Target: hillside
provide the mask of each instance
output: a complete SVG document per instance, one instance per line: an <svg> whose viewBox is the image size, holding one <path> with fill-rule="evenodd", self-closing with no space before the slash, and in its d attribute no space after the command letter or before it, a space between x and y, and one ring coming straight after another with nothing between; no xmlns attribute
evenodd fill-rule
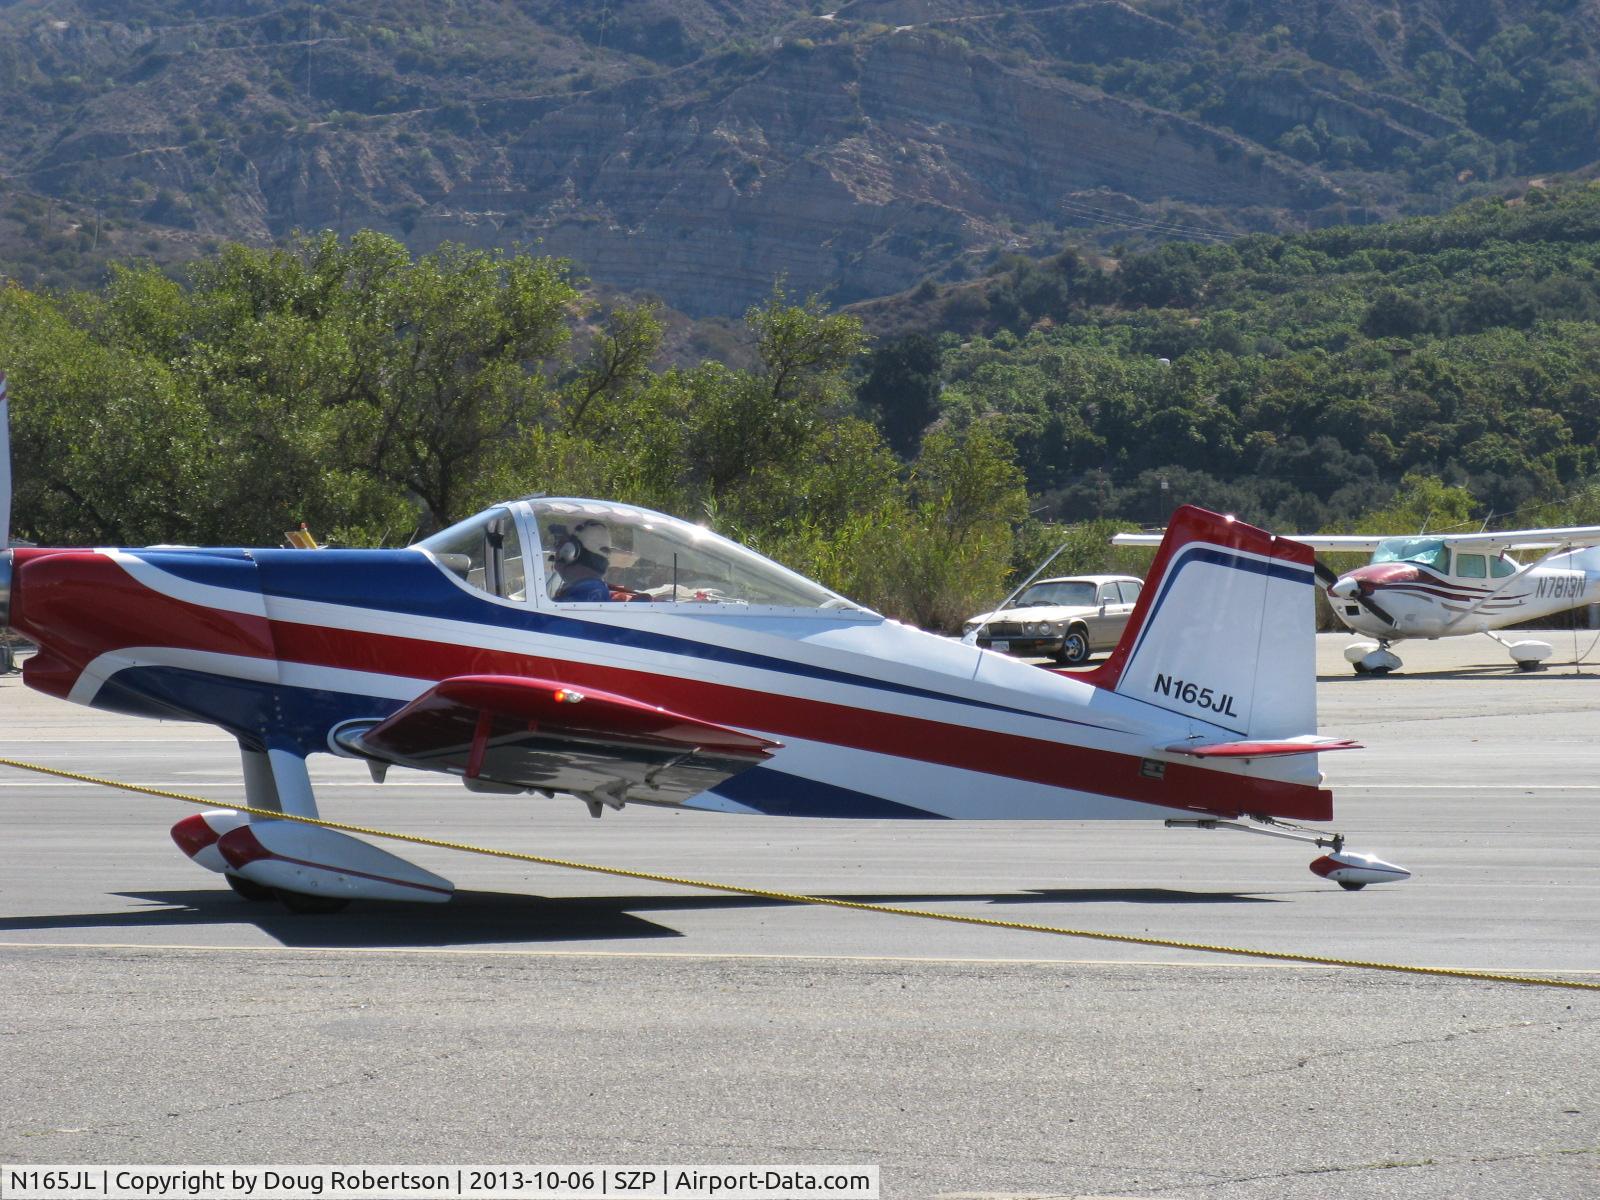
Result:
<svg viewBox="0 0 1600 1200"><path fill-rule="evenodd" d="M1348 523L1389 502L1407 474L1466 488L1483 518L1561 499L1590 487L1600 469L1600 183L1477 201L1440 216L1282 237L1258 235L1223 245L1170 244L1114 261L1070 250L1043 262L1012 260L985 280L946 288L927 287L851 310L881 336L860 394L893 445L909 454L927 426L990 424L1015 445L1038 511L1066 521L1115 516L1156 522L1178 502L1202 503L1277 528L1317 529Z"/></svg>
<svg viewBox="0 0 1600 1200"><path fill-rule="evenodd" d="M776 276L839 304L979 273L998 251L1048 252L1069 241L1212 240L1438 210L1492 183L1588 166L1600 127L1600 38L1594 6L1555 0L1288 3L1197 0L970 5L947 0L868 0L824 6L789 0L629 0L587 5L419 0L390 5L201 0L18 0L0 4L0 85L8 99L0 134L0 265L27 283L92 284L108 256L183 260L228 239L263 244L298 228L388 231L419 252L449 240L479 246L539 243L610 287L656 294L690 315L736 314L767 295Z"/></svg>

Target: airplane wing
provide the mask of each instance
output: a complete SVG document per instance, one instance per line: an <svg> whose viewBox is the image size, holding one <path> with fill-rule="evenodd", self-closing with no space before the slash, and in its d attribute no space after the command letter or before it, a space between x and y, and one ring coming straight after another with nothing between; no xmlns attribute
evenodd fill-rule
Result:
<svg viewBox="0 0 1600 1200"><path fill-rule="evenodd" d="M1491 531L1471 534L1451 535L1427 535L1441 537L1452 549L1479 550L1489 552L1504 550L1541 550L1600 545L1600 526L1578 526L1510 531Z"/></svg>
<svg viewBox="0 0 1600 1200"><path fill-rule="evenodd" d="M768 759L780 744L614 694L545 680L512 676L464 676L443 680L389 718L364 728L345 728L335 736L341 747L372 762L459 774L471 790L512 792L530 790L568 792L587 800L598 814L601 802L619 808L628 801L674 805Z"/></svg>
<svg viewBox="0 0 1600 1200"><path fill-rule="evenodd" d="M1332 535L1295 533L1280 536L1307 546L1318 552L1358 552L1370 554L1387 535ZM1165 534L1159 533L1120 533L1113 536L1112 545L1157 547Z"/></svg>
<svg viewBox="0 0 1600 1200"><path fill-rule="evenodd" d="M1437 538L1453 549L1486 552L1572 548L1600 545L1600 526L1576 526L1510 531L1489 531L1463 534L1433 533L1377 535L1332 535L1295 533L1281 536L1308 546L1318 552L1353 552L1372 553L1381 541L1396 537L1420 537ZM1163 536L1159 533L1120 533L1113 536L1111 544L1126 546L1158 546Z"/></svg>

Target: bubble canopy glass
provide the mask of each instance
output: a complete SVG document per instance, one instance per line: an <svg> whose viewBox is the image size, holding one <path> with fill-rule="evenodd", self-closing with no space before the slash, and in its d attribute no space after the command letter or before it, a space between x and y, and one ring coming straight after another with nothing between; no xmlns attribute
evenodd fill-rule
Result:
<svg viewBox="0 0 1600 1200"><path fill-rule="evenodd" d="M418 543L472 585L512 599L522 599L523 558L518 547L516 562L499 573L505 581L497 590L492 563L485 572L470 547L477 545L485 532L506 529L507 508L527 508L538 544L537 560L531 550L526 562L541 561L546 597L554 596L562 584L556 561L556 551L584 525L583 545L590 550L603 546L604 578L616 599L700 605L722 604L815 609L860 609L854 603L815 582L709 530L663 514L633 506L593 500L540 498L482 513ZM587 523L600 522L604 536Z"/></svg>
<svg viewBox="0 0 1600 1200"><path fill-rule="evenodd" d="M720 603L812 608L857 607L834 592L710 530L650 510L593 500L539 499L529 502L550 578L555 577L551 558L567 534L585 522L598 521L605 527L608 567L603 576L612 588L666 603ZM546 592L552 595L560 583L550 583ZM596 540L591 526L587 540Z"/></svg>

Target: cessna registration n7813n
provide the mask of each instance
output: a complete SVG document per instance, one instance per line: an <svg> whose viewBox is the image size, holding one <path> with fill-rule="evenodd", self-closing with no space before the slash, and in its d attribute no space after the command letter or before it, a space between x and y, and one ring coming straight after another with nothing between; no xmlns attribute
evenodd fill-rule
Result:
<svg viewBox="0 0 1600 1200"><path fill-rule="evenodd" d="M365 760L377 780L394 766L453 773L471 790L577 796L596 815L631 804L789 816L1030 820L1151 819L1188 827L1248 829L1324 847L1311 870L1348 888L1407 877L1402 868L1344 849L1343 838L1299 826L1332 818L1332 795L1321 786L1316 753L1352 745L1316 735L1311 614L1314 573L1309 549L1198 508L1178 512L1124 638L1105 665L1083 676L1055 673L888 620L706 529L641 508L590 500L539 498L504 503L403 550L13 549L0 552L0 620L39 645L23 669L29 687L99 709L215 723L238 739L249 806L313 817L317 811L305 759L320 752ZM329 910L352 898L445 901L450 882L358 839L320 827L217 810L183 818L172 831L179 846L250 899L278 898L297 911ZM593 599L563 599L581 574Z"/></svg>
<svg viewBox="0 0 1600 1200"><path fill-rule="evenodd" d="M1368 563L1338 576L1319 562L1315 565L1334 614L1349 629L1377 640L1348 646L1344 654L1357 674L1388 674L1404 664L1389 648L1395 642L1483 633L1503 646L1520 669L1534 669L1553 652L1550 643L1530 639L1506 640L1493 631L1600 601L1600 525L1491 532L1418 534L1410 536L1290 535L1291 539L1320 552L1360 552L1372 555ZM1159 534L1117 534L1112 541L1119 545L1158 545ZM1543 551L1543 555L1529 564L1519 563L1510 552Z"/></svg>

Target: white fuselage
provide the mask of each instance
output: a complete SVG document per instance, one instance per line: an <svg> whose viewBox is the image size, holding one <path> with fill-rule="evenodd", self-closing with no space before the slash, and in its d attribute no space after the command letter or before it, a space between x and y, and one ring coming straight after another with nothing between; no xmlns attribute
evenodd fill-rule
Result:
<svg viewBox="0 0 1600 1200"><path fill-rule="evenodd" d="M1518 570L1502 578L1466 578L1413 562L1369 564L1339 578L1349 595L1330 594L1328 600L1337 618L1353 631L1383 640L1424 639L1481 633L1549 616L1600 600L1600 568L1592 550L1559 555L1542 564ZM1354 581L1353 591L1345 581Z"/></svg>

